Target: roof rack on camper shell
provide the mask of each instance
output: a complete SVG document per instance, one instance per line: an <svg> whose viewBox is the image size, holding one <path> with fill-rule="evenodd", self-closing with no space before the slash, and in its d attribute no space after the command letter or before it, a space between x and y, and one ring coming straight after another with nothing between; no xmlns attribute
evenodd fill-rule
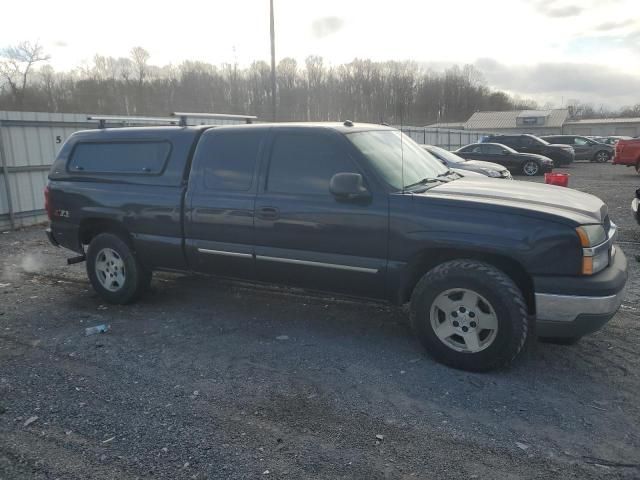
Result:
<svg viewBox="0 0 640 480"><path fill-rule="evenodd" d="M247 115L204 113L173 112L170 117L125 116L103 115L97 115L87 116L87 120L99 121L99 128L106 128L107 123L117 123L125 125L144 123L165 123L173 125L187 126L187 118L193 118L227 120L244 120L248 125L258 118L257 116Z"/></svg>

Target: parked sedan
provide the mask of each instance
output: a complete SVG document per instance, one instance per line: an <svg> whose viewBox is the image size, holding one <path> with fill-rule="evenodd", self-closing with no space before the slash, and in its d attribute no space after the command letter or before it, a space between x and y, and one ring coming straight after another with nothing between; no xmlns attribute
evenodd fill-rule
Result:
<svg viewBox="0 0 640 480"><path fill-rule="evenodd" d="M467 172L473 172L479 175L493 178L512 179L512 176L508 169L502 165L495 163L477 160L468 160L440 147L429 145L422 145L422 147L438 160L448 167L465 176L469 176Z"/></svg>
<svg viewBox="0 0 640 480"><path fill-rule="evenodd" d="M520 153L505 145L496 143L478 143L465 146L455 151L457 155L463 158L471 160L480 160L492 162L502 165L513 172L521 173L527 176L533 176L552 171L554 165L552 160L542 155L526 153Z"/></svg>
<svg viewBox="0 0 640 480"><path fill-rule="evenodd" d="M583 136L573 135L556 135L552 136L546 136L540 137L549 142L555 144L570 145L575 150L575 160L585 160L594 161L600 163L604 163L610 160L614 155L614 146L596 141Z"/></svg>

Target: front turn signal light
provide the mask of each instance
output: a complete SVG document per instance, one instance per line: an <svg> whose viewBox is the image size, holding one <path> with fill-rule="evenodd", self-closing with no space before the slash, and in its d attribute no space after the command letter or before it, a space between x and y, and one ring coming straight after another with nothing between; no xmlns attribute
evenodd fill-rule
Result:
<svg viewBox="0 0 640 480"><path fill-rule="evenodd" d="M592 275L593 273L593 257L583 257L582 264L582 274L585 275Z"/></svg>

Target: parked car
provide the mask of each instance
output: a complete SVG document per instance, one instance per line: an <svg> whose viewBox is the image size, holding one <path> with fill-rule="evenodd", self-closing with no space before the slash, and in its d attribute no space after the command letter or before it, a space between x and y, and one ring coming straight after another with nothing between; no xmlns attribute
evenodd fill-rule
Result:
<svg viewBox="0 0 640 480"><path fill-rule="evenodd" d="M552 171L554 165L552 160L541 155L520 153L505 145L494 143L478 143L465 146L455 151L456 155L469 160L482 160L497 163L507 168L513 172L521 173L526 176L533 176Z"/></svg>
<svg viewBox="0 0 640 480"><path fill-rule="evenodd" d="M597 142L602 143L613 146L620 140L629 140L633 138L634 137L624 136L590 136L586 137L589 138Z"/></svg>
<svg viewBox="0 0 640 480"><path fill-rule="evenodd" d="M559 144L570 145L574 150L576 160L587 160L600 163L605 163L611 159L614 155L614 146L598 142L582 136L572 135L555 135L553 136L547 136L539 137L553 144Z"/></svg>
<svg viewBox="0 0 640 480"><path fill-rule="evenodd" d="M486 175L476 172L470 170L466 170L455 168L450 168L450 170L456 173L460 176L464 178L486 178Z"/></svg>
<svg viewBox="0 0 640 480"><path fill-rule="evenodd" d="M635 193L635 197L632 201L632 210L637 221L639 225L640 223L640 188L638 189L637 189Z"/></svg>
<svg viewBox="0 0 640 480"><path fill-rule="evenodd" d="M49 241L78 253L70 262L85 261L92 288L107 302L123 305L137 300L149 285L154 270L196 272L381 299L397 304L409 302L413 329L434 359L467 370L487 370L509 363L520 353L531 331L532 320L539 336L577 338L601 328L619 309L627 276L627 264L623 251L615 245L616 230L601 199L575 190L528 182L509 182L460 178L428 154L410 138L387 126L347 123L341 124L267 124L209 127L150 127L99 129L73 133L63 145L51 169L45 197L50 222Z"/></svg>
<svg viewBox="0 0 640 480"><path fill-rule="evenodd" d="M612 164L615 165L624 165L628 167L634 167L639 175L640 173L640 137L639 139L621 140L616 143L614 158Z"/></svg>
<svg viewBox="0 0 640 480"><path fill-rule="evenodd" d="M467 172L473 172L479 175L494 178L513 179L512 175L506 167L497 163L489 162L478 160L468 160L459 156L456 154L440 147L429 145L422 145L423 148L446 166L463 175Z"/></svg>
<svg viewBox="0 0 640 480"><path fill-rule="evenodd" d="M529 153L541 155L550 158L554 161L554 166L558 167L570 164L575 160L575 153L572 147L568 145L556 144L552 144L536 136L528 134L502 134L500 135L489 135L483 138L482 142L493 143L497 143L506 145L521 153Z"/></svg>

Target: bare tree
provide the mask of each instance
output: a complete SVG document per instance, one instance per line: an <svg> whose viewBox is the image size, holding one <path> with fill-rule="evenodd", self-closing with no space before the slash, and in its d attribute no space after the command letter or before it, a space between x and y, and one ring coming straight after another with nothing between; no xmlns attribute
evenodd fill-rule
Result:
<svg viewBox="0 0 640 480"><path fill-rule="evenodd" d="M25 91L30 74L34 65L40 62L49 60L50 56L45 53L43 47L37 42L22 41L15 45L4 48L0 50L0 74L6 81L15 99L18 108L21 108L23 104Z"/></svg>
<svg viewBox="0 0 640 480"><path fill-rule="evenodd" d="M148 62L150 55L148 51L141 47L137 46L132 49L130 54L137 76L138 84L141 85L144 81L148 74Z"/></svg>
<svg viewBox="0 0 640 480"><path fill-rule="evenodd" d="M207 111L253 113L262 118L270 118L271 85L269 64L261 61L253 62L246 68L233 64L217 66L203 62L184 61L181 65L160 67L149 63L149 53L142 47L133 48L129 58L97 56L87 64L66 72L56 72L49 66L33 69L33 65L48 58L39 46L29 44L26 48L1 51L3 69L0 73L0 110L9 109L116 114L139 114L162 115L170 111ZM345 120L398 123L402 121L406 125L425 125L435 122L464 121L475 111L535 108L535 102L489 88L479 72L471 66L451 67L444 71L426 70L413 62L378 62L367 59L357 59L342 65L328 65L321 56L309 56L301 66L293 58L283 58L279 64L277 81L280 118L289 120ZM640 116L640 105L631 106L616 112L608 112L577 101L569 101L572 114L581 117L608 114L613 115Z"/></svg>

